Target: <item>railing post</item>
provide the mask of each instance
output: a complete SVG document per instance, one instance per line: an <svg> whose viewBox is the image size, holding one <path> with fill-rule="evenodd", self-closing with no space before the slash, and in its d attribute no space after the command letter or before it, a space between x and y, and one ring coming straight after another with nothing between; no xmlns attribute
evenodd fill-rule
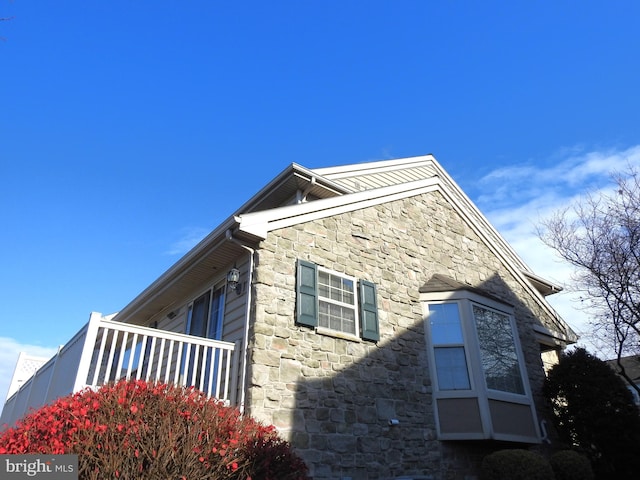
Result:
<svg viewBox="0 0 640 480"><path fill-rule="evenodd" d="M241 344L240 340L235 342L235 347L233 351L233 364L231 374L231 388L229 401L232 406L236 406L240 407L242 413L244 409L244 405L238 405L238 379L241 360L241 356L244 352L241 353Z"/></svg>
<svg viewBox="0 0 640 480"><path fill-rule="evenodd" d="M89 321L86 327L85 337L81 355L72 394L84 388L87 383L87 377L90 369L93 352L97 336L102 318L102 314L93 311L90 315Z"/></svg>

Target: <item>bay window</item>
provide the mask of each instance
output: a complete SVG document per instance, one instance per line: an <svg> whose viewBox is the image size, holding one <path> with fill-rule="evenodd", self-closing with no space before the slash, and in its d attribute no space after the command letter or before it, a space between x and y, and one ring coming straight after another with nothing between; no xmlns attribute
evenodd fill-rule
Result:
<svg viewBox="0 0 640 480"><path fill-rule="evenodd" d="M532 443L538 443L540 439L538 426L517 332L513 307L469 286L447 279L447 283L451 289L447 291L442 288L442 278L438 278L438 288L433 288L434 282L428 283L420 290L425 318L425 332L428 348L428 355L433 386L437 430L440 439L448 440L491 439Z"/></svg>

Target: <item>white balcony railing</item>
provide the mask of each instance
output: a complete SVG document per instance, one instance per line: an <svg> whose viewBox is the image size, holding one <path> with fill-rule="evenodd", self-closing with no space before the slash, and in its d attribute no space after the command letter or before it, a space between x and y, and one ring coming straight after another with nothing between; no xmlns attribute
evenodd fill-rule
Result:
<svg viewBox="0 0 640 480"><path fill-rule="evenodd" d="M236 404L238 369L238 357L236 344L121 323L105 319L99 314L92 314L89 322L52 358L41 367L6 401L0 420L0 430L5 425L11 425L31 410L51 402L57 398L79 391L86 387L98 387L103 384L121 379L137 379L191 386L232 405Z"/></svg>

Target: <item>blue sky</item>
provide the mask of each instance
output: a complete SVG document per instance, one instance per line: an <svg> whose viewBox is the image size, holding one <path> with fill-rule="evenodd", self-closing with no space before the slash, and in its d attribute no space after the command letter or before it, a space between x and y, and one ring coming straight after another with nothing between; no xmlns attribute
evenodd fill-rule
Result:
<svg viewBox="0 0 640 480"><path fill-rule="evenodd" d="M116 313L194 244L292 161L311 168L432 153L538 273L566 283L570 272L537 243L532 230L540 218L589 189L604 187L609 170L640 163L640 37L637 26L640 3L632 1L553 2L435 1L136 1L58 1L0 0L0 17L13 17L0 23L0 222L0 398L20 350L42 355L66 341L88 320L89 312ZM564 296L555 302L569 322L580 319Z"/></svg>

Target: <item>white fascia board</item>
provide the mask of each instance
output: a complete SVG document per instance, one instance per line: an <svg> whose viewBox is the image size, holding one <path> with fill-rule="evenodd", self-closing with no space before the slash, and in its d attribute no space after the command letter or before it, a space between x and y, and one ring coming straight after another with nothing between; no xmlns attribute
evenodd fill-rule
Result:
<svg viewBox="0 0 640 480"><path fill-rule="evenodd" d="M270 231L295 225L372 206L440 189L440 181L436 176L428 179L359 192L326 199L315 200L310 202L276 208L269 210L235 216L240 231L265 239Z"/></svg>

